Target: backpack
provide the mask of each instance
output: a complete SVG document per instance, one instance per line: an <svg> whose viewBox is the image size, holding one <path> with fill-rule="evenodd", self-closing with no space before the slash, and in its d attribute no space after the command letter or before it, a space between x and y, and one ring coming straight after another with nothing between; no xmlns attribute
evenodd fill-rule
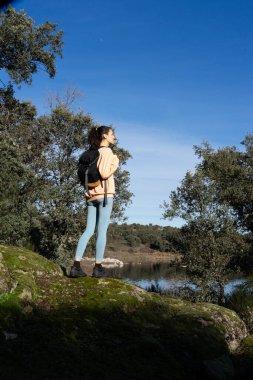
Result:
<svg viewBox="0 0 253 380"><path fill-rule="evenodd" d="M99 185L102 180L102 178L100 174L97 166L97 162L99 158L100 154L98 148L90 148L90 149L82 153L79 159L78 163L77 174L80 182L84 187L86 192L90 195L89 190ZM107 197L106 180L105 183L105 200L104 204L107 204Z"/></svg>

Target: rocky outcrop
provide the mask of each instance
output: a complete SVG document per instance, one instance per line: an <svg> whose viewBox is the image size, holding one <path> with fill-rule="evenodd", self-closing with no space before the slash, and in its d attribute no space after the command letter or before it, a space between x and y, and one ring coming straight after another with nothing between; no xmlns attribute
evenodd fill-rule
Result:
<svg viewBox="0 0 253 380"><path fill-rule="evenodd" d="M106 257L108 258L104 258L102 262L103 266L109 268L122 268L124 265L123 261L117 260L119 259L112 258ZM83 258L82 260L82 264L88 264L86 263L93 265L95 264L95 258Z"/></svg>
<svg viewBox="0 0 253 380"><path fill-rule="evenodd" d="M19 378L54 379L107 379L134 380L143 379L200 380L204 378L229 380L236 378L237 368L235 359L247 337L247 333L244 323L233 311L208 303L193 303L160 296L124 282L118 279L108 278L97 279L91 277L72 279L64 276L59 266L30 251L19 248L7 247L0 247L1 257L0 282L1 286L0 305L0 353L1 357L0 372L4 379L16 378L15 372L19 370ZM16 371L9 363L15 362Z"/></svg>

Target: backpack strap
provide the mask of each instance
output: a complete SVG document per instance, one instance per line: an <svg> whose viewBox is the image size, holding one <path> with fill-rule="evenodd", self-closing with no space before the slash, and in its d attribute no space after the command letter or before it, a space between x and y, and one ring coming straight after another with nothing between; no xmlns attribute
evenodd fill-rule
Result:
<svg viewBox="0 0 253 380"><path fill-rule="evenodd" d="M107 197L107 184L105 179L104 181L104 189L105 193L104 196L103 207L104 207L108 204Z"/></svg>
<svg viewBox="0 0 253 380"><path fill-rule="evenodd" d="M104 196L103 207L104 207L108 204L107 195L107 183L105 178L104 183ZM104 148L108 148L110 147L102 146L97 149Z"/></svg>

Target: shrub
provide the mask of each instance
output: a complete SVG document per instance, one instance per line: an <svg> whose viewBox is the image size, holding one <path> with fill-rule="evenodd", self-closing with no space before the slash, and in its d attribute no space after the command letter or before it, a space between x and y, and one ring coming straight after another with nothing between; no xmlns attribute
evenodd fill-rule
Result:
<svg viewBox="0 0 253 380"><path fill-rule="evenodd" d="M244 284L237 286L235 291L230 295L226 297L226 301L225 306L235 311L242 319L245 323L250 333L253 333L253 280Z"/></svg>

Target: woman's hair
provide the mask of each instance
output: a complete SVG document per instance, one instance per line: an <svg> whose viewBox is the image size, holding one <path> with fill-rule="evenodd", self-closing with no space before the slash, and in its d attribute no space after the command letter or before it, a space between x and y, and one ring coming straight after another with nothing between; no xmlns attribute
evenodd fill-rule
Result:
<svg viewBox="0 0 253 380"><path fill-rule="evenodd" d="M98 148L100 145L102 141L103 137L104 134L108 134L109 131L114 129L111 127L105 126L102 126L98 127L92 127L89 132L88 137L88 142L91 148Z"/></svg>

